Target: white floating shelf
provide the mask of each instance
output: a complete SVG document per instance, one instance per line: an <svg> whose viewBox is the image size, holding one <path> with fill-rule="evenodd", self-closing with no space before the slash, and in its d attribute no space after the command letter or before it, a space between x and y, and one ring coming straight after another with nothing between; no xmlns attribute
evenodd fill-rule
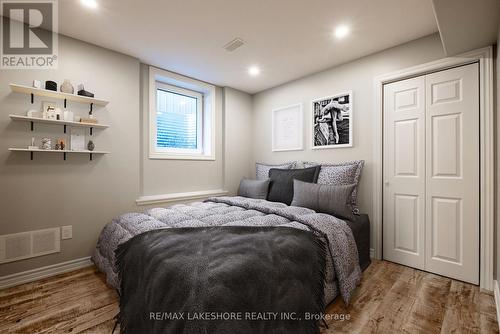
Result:
<svg viewBox="0 0 500 334"><path fill-rule="evenodd" d="M62 153L83 154L108 154L111 152L107 151L94 151L84 150L80 151L68 150L53 150L37 149L13 148L9 148L9 151L16 152L33 152L54 153Z"/></svg>
<svg viewBox="0 0 500 334"><path fill-rule="evenodd" d="M106 106L109 102L109 101L88 97L72 94L64 93L56 91L41 89L23 85L13 84L11 82L10 87L13 92L14 92L37 96L52 98L70 101L80 103L89 104L93 104L99 106Z"/></svg>
<svg viewBox="0 0 500 334"><path fill-rule="evenodd" d="M95 154L99 155L108 154L111 152L105 151L94 151L84 150L80 151L66 150L51 150L37 149L17 148L9 148L9 151L14 152L30 152L30 159L33 160L34 154L34 152L41 153L63 153L63 159L66 160L66 155L69 154L89 154L89 157L92 162L93 158L94 153Z"/></svg>
<svg viewBox="0 0 500 334"><path fill-rule="evenodd" d="M58 120L54 120L32 117L30 117L10 114L9 117L13 120L17 121L21 121L37 123L55 124L62 125L66 125L74 127L100 128L108 128L109 126L110 125L102 124L98 124L78 122L70 121Z"/></svg>

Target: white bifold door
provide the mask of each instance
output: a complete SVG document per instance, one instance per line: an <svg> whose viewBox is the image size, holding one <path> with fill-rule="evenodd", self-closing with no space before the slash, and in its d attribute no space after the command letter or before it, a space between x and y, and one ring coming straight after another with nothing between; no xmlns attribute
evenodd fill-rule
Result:
<svg viewBox="0 0 500 334"><path fill-rule="evenodd" d="M383 257L388 260L471 283L478 284L479 280L479 91L478 63L467 65L384 85L384 160Z"/></svg>

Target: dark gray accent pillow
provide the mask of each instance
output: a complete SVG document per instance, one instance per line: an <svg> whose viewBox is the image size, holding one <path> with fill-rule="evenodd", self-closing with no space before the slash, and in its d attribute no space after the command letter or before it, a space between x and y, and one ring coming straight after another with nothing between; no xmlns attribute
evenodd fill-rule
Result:
<svg viewBox="0 0 500 334"><path fill-rule="evenodd" d="M291 204L293 206L305 207L319 212L350 220L354 220L354 216L352 211L351 196L357 184L341 185L325 185L312 183L308 183L297 180L294 180L294 193L293 200Z"/></svg>
<svg viewBox="0 0 500 334"><path fill-rule="evenodd" d="M316 182L320 170L320 166L310 167L312 168L298 169L270 169L269 174L271 182L267 200L275 202L281 202L290 205L292 201L294 193L294 179L306 182Z"/></svg>
<svg viewBox="0 0 500 334"><path fill-rule="evenodd" d="M274 168L283 169L290 169L295 168L295 162L288 162L280 164L275 165L262 163L257 162L255 165L256 171L256 179L261 180L265 180L269 178L269 173L270 169Z"/></svg>
<svg viewBox="0 0 500 334"><path fill-rule="evenodd" d="M267 198L270 181L269 179L265 180L242 179L239 186L238 191L238 196L246 197L250 198L259 199L265 199Z"/></svg>

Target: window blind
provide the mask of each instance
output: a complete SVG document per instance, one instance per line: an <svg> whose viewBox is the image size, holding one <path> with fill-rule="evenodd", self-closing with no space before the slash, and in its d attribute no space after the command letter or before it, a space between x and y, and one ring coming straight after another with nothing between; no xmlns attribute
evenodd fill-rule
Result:
<svg viewBox="0 0 500 334"><path fill-rule="evenodd" d="M157 116L156 120L157 134L157 147L164 148L187 149L197 149L198 138L197 109L197 103L200 103L197 98L159 89L157 89Z"/></svg>

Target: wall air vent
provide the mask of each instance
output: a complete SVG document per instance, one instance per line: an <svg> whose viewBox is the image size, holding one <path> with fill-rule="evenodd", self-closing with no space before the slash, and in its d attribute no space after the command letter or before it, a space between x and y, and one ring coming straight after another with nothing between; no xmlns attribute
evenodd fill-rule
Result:
<svg viewBox="0 0 500 334"><path fill-rule="evenodd" d="M242 46L245 42L240 38L235 38L224 46L224 49L229 52L231 52Z"/></svg>
<svg viewBox="0 0 500 334"><path fill-rule="evenodd" d="M4 263L59 252L60 250L60 228L51 228L47 229L25 232L0 236L0 263Z"/></svg>

